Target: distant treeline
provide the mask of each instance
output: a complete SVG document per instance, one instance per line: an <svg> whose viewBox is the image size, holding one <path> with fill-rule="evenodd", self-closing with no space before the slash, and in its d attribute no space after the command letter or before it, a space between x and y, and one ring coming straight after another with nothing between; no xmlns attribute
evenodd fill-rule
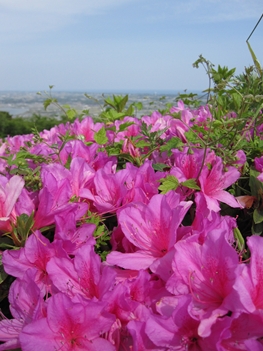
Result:
<svg viewBox="0 0 263 351"><path fill-rule="evenodd" d="M14 117L8 112L0 111L0 138L4 138L8 136L11 136L27 134L31 134L33 129L37 129L38 132L45 130L43 129L50 130L54 126L59 124L65 122L61 116L61 119L34 114L30 117L24 118L26 117Z"/></svg>

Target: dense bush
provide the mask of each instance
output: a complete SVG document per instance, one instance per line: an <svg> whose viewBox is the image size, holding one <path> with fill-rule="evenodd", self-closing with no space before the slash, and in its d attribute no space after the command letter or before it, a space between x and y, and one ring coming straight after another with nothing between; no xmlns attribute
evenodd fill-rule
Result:
<svg viewBox="0 0 263 351"><path fill-rule="evenodd" d="M63 122L63 119L54 118L50 117L42 116L35 114L30 117L14 117L7 112L3 111L0 111L0 138L4 138L8 136L13 136L17 135L30 134L35 128L39 131L45 130L43 129L49 130L53 127Z"/></svg>

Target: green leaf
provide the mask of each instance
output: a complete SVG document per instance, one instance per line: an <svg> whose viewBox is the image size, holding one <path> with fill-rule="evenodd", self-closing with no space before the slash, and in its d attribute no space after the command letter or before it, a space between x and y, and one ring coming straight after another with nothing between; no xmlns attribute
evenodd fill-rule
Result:
<svg viewBox="0 0 263 351"><path fill-rule="evenodd" d="M135 142L135 146L139 148L147 147L151 145L150 143L144 140L140 140L137 142Z"/></svg>
<svg viewBox="0 0 263 351"><path fill-rule="evenodd" d="M75 118L77 114L77 113L75 109L70 109L66 111L67 117L71 120Z"/></svg>
<svg viewBox="0 0 263 351"><path fill-rule="evenodd" d="M46 99L43 103L45 111L50 104L51 104L53 99L49 98L50 99Z"/></svg>
<svg viewBox="0 0 263 351"><path fill-rule="evenodd" d="M2 255L0 255L0 284L2 284L5 279L6 279L8 275L4 270L4 268L2 262Z"/></svg>
<svg viewBox="0 0 263 351"><path fill-rule="evenodd" d="M109 122L114 122L116 120L123 119L124 116L125 118L125 114L121 112L117 112L116 110L112 109L110 109L110 110L102 112L100 116L106 123Z"/></svg>
<svg viewBox="0 0 263 351"><path fill-rule="evenodd" d="M138 109L136 110L140 110L138 111L142 110L143 106L144 105L140 102L134 102L133 105Z"/></svg>
<svg viewBox="0 0 263 351"><path fill-rule="evenodd" d="M30 216L29 215L22 213L18 218L17 216L16 231L19 235L21 244L23 245L28 237L32 228L34 224L34 211L33 211Z"/></svg>
<svg viewBox="0 0 263 351"><path fill-rule="evenodd" d="M128 100L128 95L125 95L118 104L118 112L122 112L124 108L125 107Z"/></svg>
<svg viewBox="0 0 263 351"><path fill-rule="evenodd" d="M263 231L263 222L262 222L258 224L253 223L252 226L252 234L255 235L261 235Z"/></svg>
<svg viewBox="0 0 263 351"><path fill-rule="evenodd" d="M190 130L186 132L185 131L185 136L188 142L195 142L197 141L197 137L195 133L191 130Z"/></svg>
<svg viewBox="0 0 263 351"><path fill-rule="evenodd" d="M122 124L119 126L119 132L121 132L127 129L129 126L134 125L134 122L126 122Z"/></svg>
<svg viewBox="0 0 263 351"><path fill-rule="evenodd" d="M125 112L126 116L134 116L134 108L132 104L131 104L127 110Z"/></svg>
<svg viewBox="0 0 263 351"><path fill-rule="evenodd" d="M253 219L255 224L259 224L259 223L263 222L263 210L255 209L253 213Z"/></svg>
<svg viewBox="0 0 263 351"><path fill-rule="evenodd" d="M134 163L135 160L134 159L130 154L126 153L122 153L118 155L119 157L124 159L131 163Z"/></svg>
<svg viewBox="0 0 263 351"><path fill-rule="evenodd" d="M119 143L114 143L106 146L105 148L109 156L114 155L119 156L121 154L122 146L122 142L117 142Z"/></svg>
<svg viewBox="0 0 263 351"><path fill-rule="evenodd" d="M234 228L234 237L235 239L239 250L241 251L243 250L245 246L244 239L239 229L238 228Z"/></svg>
<svg viewBox="0 0 263 351"><path fill-rule="evenodd" d="M177 178L172 175L169 175L165 178L161 178L160 181L162 183L158 188L161 192L161 194L164 194L171 190L176 190L179 185L179 182Z"/></svg>
<svg viewBox="0 0 263 351"><path fill-rule="evenodd" d="M109 96L108 98L104 99L105 105L108 105L115 109L116 107L116 105L114 101L113 102Z"/></svg>
<svg viewBox="0 0 263 351"><path fill-rule="evenodd" d="M162 152L165 151L171 151L169 150L174 149L180 147L184 145L181 139L177 137L172 137L172 138L168 140L168 142L160 147L160 151Z"/></svg>
<svg viewBox="0 0 263 351"><path fill-rule="evenodd" d="M248 41L246 41L250 52L255 66L257 70L259 77L262 77L263 73L262 67L261 66L253 50Z"/></svg>
<svg viewBox="0 0 263 351"><path fill-rule="evenodd" d="M220 94L217 98L217 102L220 106L224 106L224 100L222 96Z"/></svg>
<svg viewBox="0 0 263 351"><path fill-rule="evenodd" d="M190 189L200 190L200 187L196 184L196 180L194 179L189 179L185 181L180 184Z"/></svg>
<svg viewBox="0 0 263 351"><path fill-rule="evenodd" d="M241 94L236 93L232 93L231 95L233 99L233 101L235 105L236 108L239 109L241 105L242 101L242 96L239 95Z"/></svg>
<svg viewBox="0 0 263 351"><path fill-rule="evenodd" d="M94 140L95 140L97 144L102 145L106 144L108 141L108 139L106 135L106 131L104 127L102 127L99 131L94 134Z"/></svg>
<svg viewBox="0 0 263 351"><path fill-rule="evenodd" d="M250 168L250 173L249 184L251 191L252 196L254 196L260 201L262 197L263 193L263 183L258 180L257 177L260 173L255 170L251 169Z"/></svg>
<svg viewBox="0 0 263 351"><path fill-rule="evenodd" d="M169 167L165 164L161 163L155 163L157 164L153 164L153 166L152 166L154 170L158 171L162 171L166 168Z"/></svg>
<svg viewBox="0 0 263 351"><path fill-rule="evenodd" d="M213 121L213 126L214 128L218 128L222 127L223 124L222 121L218 120L214 120L216 121Z"/></svg>
<svg viewBox="0 0 263 351"><path fill-rule="evenodd" d="M91 113L90 112L88 109L84 109L83 111L82 109L82 114L86 116L87 116Z"/></svg>

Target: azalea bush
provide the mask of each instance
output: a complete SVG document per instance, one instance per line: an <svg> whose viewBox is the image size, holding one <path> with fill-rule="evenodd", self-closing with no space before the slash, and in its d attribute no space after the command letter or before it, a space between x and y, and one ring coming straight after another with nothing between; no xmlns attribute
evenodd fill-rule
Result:
<svg viewBox="0 0 263 351"><path fill-rule="evenodd" d="M116 96L107 99L99 121L87 117L53 127L52 130L5 138L0 145L0 209L1 281L0 290L2 302L6 301L8 295L9 309L0 322L0 350L20 349L24 351L47 350L106 350L110 351L169 350L263 350L263 237L263 155L262 118L263 98L255 87L260 85L260 77L255 77L250 81L253 70L247 71L239 79L233 75L235 71L219 66L217 70L201 57L194 65L205 64L213 84L209 89L207 103L200 102L194 94L182 94L175 105L139 118L134 117L135 105L126 106L129 97Z"/></svg>

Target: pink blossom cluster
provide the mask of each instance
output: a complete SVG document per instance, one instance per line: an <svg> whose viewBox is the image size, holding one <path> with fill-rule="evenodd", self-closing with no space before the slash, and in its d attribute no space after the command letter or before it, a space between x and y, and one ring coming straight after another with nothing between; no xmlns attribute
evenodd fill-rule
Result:
<svg viewBox="0 0 263 351"><path fill-rule="evenodd" d="M263 238L255 235L248 238L247 243L251 256L246 263L237 249L233 233L237 225L235 217L221 215L221 202L232 208L241 208L240 203L226 190L240 178L240 167L246 162L242 149L236 156L236 164L225 167L221 158L212 151L194 147L190 148L185 134L193 123L202 123L212 117L207 106L194 110L188 109L180 102L177 107L172 108L171 113L181 112L181 119L155 112L140 119L128 117L107 127L107 144L122 142L122 152L136 158L148 153L148 149L138 148L131 137L142 135L142 122L149 126L152 132L161 131L160 138L166 142L176 135L185 145L169 153L156 150L139 166L127 161L124 168L119 168L117 156L109 156L105 148L95 142L94 135L106 125L94 122L90 117L40 133L41 140L33 142L32 136L18 136L11 138L1 145L0 178L0 232L4 235L13 231L17 224L17 219L23 214L35 216L32 233L20 249L3 251L2 260L6 273L16 278L9 290L10 310L14 319L3 318L0 322L0 351L19 348L23 351L78 351L114 351L173 350L190 351L263 350ZM37 190L30 189L21 175L13 175L6 158L22 148L34 155L41 156L46 160L40 166L41 187ZM88 221L90 214L97 214L102 220L109 216L116 220L110 239L112 249L103 263L96 251L95 224ZM165 193L159 193L160 181L172 176L181 185ZM47 226L54 226L54 238L50 241L44 234ZM163 171L156 171L153 166L157 161L165 164ZM27 161L33 172L37 167L33 158ZM196 187L188 187L186 182L194 179ZM121 124L133 122L122 130ZM71 136L66 142L62 140L65 135Z"/></svg>

